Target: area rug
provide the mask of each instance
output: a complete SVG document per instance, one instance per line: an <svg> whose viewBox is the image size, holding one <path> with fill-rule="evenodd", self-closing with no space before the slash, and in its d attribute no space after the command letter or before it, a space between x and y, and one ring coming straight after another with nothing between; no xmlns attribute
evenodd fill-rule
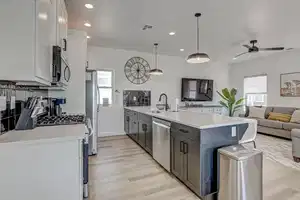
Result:
<svg viewBox="0 0 300 200"><path fill-rule="evenodd" d="M295 169L300 170L300 163L298 163L294 162L292 154L292 141L278 138L261 134L258 134L256 139L257 149L263 151L264 155L265 158L273 160L282 164L288 167L294 168ZM253 145L251 144L247 144L247 147Z"/></svg>

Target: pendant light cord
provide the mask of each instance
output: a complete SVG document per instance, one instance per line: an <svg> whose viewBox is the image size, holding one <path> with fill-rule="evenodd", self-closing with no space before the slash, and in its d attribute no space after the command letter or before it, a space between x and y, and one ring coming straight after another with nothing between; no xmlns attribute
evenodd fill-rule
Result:
<svg viewBox="0 0 300 200"><path fill-rule="evenodd" d="M199 43L199 17L197 17L197 53L199 53L199 48L200 50Z"/></svg>
<svg viewBox="0 0 300 200"><path fill-rule="evenodd" d="M158 66L157 51L157 48L158 44L156 43L154 44L155 48L155 66L156 70Z"/></svg>

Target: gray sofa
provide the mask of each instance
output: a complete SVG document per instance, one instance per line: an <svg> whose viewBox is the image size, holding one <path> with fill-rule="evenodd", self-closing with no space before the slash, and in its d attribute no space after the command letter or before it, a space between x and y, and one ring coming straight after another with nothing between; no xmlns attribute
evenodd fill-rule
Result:
<svg viewBox="0 0 300 200"><path fill-rule="evenodd" d="M282 122L278 121L270 120L267 119L270 112L272 112L288 114L292 115L294 111L299 108L289 107L267 107L266 110L265 115L265 119L261 119L257 118L256 119L258 123L258 132L270 135L277 136L289 139L291 139L291 130L294 129L300 129L300 124L287 122ZM248 117L249 113L249 108L247 108L245 114L240 116L244 117Z"/></svg>

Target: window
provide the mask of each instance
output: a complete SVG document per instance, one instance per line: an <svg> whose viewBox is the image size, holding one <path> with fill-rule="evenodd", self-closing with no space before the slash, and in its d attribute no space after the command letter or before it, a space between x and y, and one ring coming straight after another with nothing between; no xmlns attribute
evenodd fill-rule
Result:
<svg viewBox="0 0 300 200"><path fill-rule="evenodd" d="M260 76L246 77L244 79L244 96L246 100L246 105L249 106L267 106L267 76L265 75L258 75Z"/></svg>
<svg viewBox="0 0 300 200"><path fill-rule="evenodd" d="M99 98L100 104L110 104L111 106L113 99L112 100L113 89L113 71L111 70L100 70L98 71L97 72L98 86L99 94Z"/></svg>

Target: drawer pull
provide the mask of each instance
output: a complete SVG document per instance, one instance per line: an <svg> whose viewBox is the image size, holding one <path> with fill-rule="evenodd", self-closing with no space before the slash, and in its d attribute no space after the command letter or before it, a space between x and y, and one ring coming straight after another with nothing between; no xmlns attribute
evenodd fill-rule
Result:
<svg viewBox="0 0 300 200"><path fill-rule="evenodd" d="M179 130L181 132L186 133L190 132L188 130L180 129Z"/></svg>

